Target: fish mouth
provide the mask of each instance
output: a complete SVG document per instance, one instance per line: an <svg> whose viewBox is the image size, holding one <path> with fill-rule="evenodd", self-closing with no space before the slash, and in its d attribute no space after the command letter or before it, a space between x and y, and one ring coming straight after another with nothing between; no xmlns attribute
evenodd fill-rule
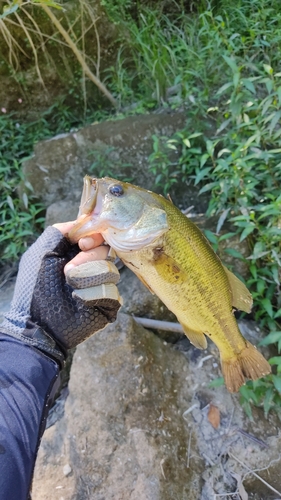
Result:
<svg viewBox="0 0 281 500"><path fill-rule="evenodd" d="M95 220L94 222L95 215L98 215L99 209L97 212L97 198L98 186L97 179L93 178L89 176L85 176L79 210L76 222L68 234L68 239L73 243L77 243L80 238L88 236L95 232Z"/></svg>

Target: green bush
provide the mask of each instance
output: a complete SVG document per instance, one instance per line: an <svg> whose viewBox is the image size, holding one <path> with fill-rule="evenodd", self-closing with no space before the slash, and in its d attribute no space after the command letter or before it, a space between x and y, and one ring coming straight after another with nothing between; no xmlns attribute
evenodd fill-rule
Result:
<svg viewBox="0 0 281 500"><path fill-rule="evenodd" d="M209 114L215 115L217 128L214 134L208 137L201 130L192 132L192 117L190 117L187 128L168 140L154 136L154 151L150 158L150 168L155 177L157 185L162 187L166 193L178 182L192 183L200 187L200 193L210 193L210 199L207 215L219 214L217 233L211 239L211 243L216 243L222 226L227 217L232 222L241 241L247 238L251 247L251 254L247 260L250 278L246 281L254 297L254 319L270 332L260 344L267 345L277 343L279 352L281 348L281 295L280 291L281 271L281 130L280 126L281 106L281 73L274 73L273 68L267 64L263 64L263 71L256 69L258 76L243 76L243 69L238 67L234 57L223 56L230 69L231 79L218 89L215 96L217 104L206 110L206 119ZM256 404L263 403L266 415L270 408L281 408L281 378L278 374L281 370L281 357L275 357L269 360L274 367L274 373L265 379L249 383L241 389L241 400L250 415L250 400ZM180 158L176 165L169 163L169 149L177 150ZM235 252L232 253L238 258L244 258Z"/></svg>

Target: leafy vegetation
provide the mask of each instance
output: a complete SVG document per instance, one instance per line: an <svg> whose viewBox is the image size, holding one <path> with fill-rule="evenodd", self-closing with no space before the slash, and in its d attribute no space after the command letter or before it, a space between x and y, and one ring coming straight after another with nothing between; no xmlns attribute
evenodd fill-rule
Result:
<svg viewBox="0 0 281 500"><path fill-rule="evenodd" d="M255 306L253 316L260 326L265 328L270 332L260 344L267 345L278 343L279 353L281 348L281 295L280 291L281 267L281 132L280 124L281 110L281 73L275 71L272 65L277 65L276 56L272 50L275 44L267 43L268 57L264 58L264 53L255 49L255 63L247 62L252 49L249 45L247 56L229 48L221 56L227 66L224 82L213 95L211 103L201 99L200 105L194 100L187 122L187 127L170 139L154 137L154 150L150 158L150 168L155 177L155 183L163 188L166 193L174 189L178 182L192 183L200 188L200 193L210 193L210 200L207 215L220 214L217 231L217 235L211 235L211 241L216 247L220 237L219 233L226 217L232 222L241 241L247 238L251 249L251 254L247 260L249 271L248 286L252 292ZM281 384L280 379L281 357L275 355L270 361L274 368L273 373L265 379L249 383L241 389L241 400L249 416L251 412L250 403L263 404L266 415L271 408L281 409ZM169 160L171 151L178 151L179 159L175 164ZM202 117L202 102L205 107L204 112L205 124L198 122L198 116ZM214 122L213 132L205 125L210 119ZM235 257L244 259L235 251Z"/></svg>
<svg viewBox="0 0 281 500"><path fill-rule="evenodd" d="M184 2L171 2L171 12L142 6L139 2L131 0L102 0L102 4L119 28L122 35L115 64L106 69L106 86L124 113L138 113L161 107L186 109L187 126L170 138L154 136L149 168L155 179L155 187L167 193L176 189L179 184L192 184L210 196L208 215L218 214L218 225L216 234L207 233L216 250L222 237L221 229L226 220L230 220L234 227L233 235L239 235L240 241L247 240L252 252L247 260L236 251L228 249L236 258L242 258L248 266L249 276L247 283L254 296L253 318L269 333L261 343L273 346L277 353L269 360L273 367L273 374L255 382L250 382L240 390L241 401L247 414L251 415L251 404L263 405L266 416L271 409L280 410L281 404L281 311L280 283L281 279L281 76L279 70L281 51L281 15L279 0L239 0L234 3L227 0L212 3L203 0L196 5L197 11L185 13ZM0 202L0 241L4 259L17 258L42 224L42 207L35 202L34 194L19 200L15 190L21 177L20 163L23 157L30 152L35 141L78 125L79 121L65 105L50 110L38 123L17 125L12 117L2 116L0 122L3 137L0 168L1 197ZM94 172L102 166L103 174L109 173L106 166L114 150L100 151L92 166ZM126 167L120 174L126 175Z"/></svg>
<svg viewBox="0 0 281 500"><path fill-rule="evenodd" d="M74 112L62 102L58 102L42 115L41 119L30 123L25 123L17 119L12 115L0 114L0 135L1 139L0 160L0 250L1 257L0 265L6 262L13 262L18 259L28 245L39 235L43 228L45 207L39 202L29 183L23 179L21 167L22 160L32 153L34 145L38 141L69 130L83 124L82 118L79 114ZM20 182L24 182L28 193L19 198L17 189ZM100 113L87 117L90 122L100 117Z"/></svg>
<svg viewBox="0 0 281 500"><path fill-rule="evenodd" d="M266 328L270 333L260 344L267 345L278 343L278 350L281 350L281 295L280 291L281 265L281 130L278 124L281 107L281 73L274 74L272 68L265 64L264 73L256 77L244 79L232 58L229 62L233 72L233 80L221 87L217 92L218 105L206 111L215 112L218 127L213 136L207 138L202 131L190 134L190 127L166 141L154 137L154 151L151 157L151 170L155 176L156 184L161 185L167 193L180 180L200 187L199 193L209 192L211 196L207 215L220 214L216 235L207 234L216 249L220 238L220 230L227 217L236 229L232 236L239 234L240 242L247 238L251 249L251 254L246 261L249 269L249 278L247 284L253 295L255 307L253 312L254 318L260 326ZM272 366L276 366L277 372L263 380L251 383L241 389L241 400L250 415L250 400L256 404L263 402L266 415L270 408L281 407L280 388L281 357L276 356L271 359ZM176 165L169 163L169 149L179 149L180 158ZM237 251L232 251L235 257L245 260Z"/></svg>

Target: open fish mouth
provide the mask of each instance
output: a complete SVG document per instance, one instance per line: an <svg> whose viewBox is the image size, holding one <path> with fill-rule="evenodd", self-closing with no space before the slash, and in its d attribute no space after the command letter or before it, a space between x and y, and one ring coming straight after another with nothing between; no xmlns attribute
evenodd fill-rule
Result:
<svg viewBox="0 0 281 500"><path fill-rule="evenodd" d="M80 204L78 215L78 218L82 215L86 214L87 215L93 211L95 207L96 202L97 188L97 180L96 178L92 178L89 176L85 176L84 181Z"/></svg>
<svg viewBox="0 0 281 500"><path fill-rule="evenodd" d="M97 201L98 184L96 179L89 176L85 176L84 179L83 189L80 204L77 220L70 232L69 231L68 237L72 243L76 243L80 238L87 236L95 232L94 228L94 224L95 212Z"/></svg>

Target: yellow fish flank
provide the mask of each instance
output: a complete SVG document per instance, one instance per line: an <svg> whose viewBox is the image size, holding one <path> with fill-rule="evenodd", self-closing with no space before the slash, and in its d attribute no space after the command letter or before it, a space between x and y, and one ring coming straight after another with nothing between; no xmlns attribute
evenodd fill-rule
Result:
<svg viewBox="0 0 281 500"><path fill-rule="evenodd" d="M241 335L232 308L250 312L252 304L252 297L244 284L227 269L223 265L200 230L169 201L161 196L141 188L109 178L93 179L87 176L84 180L84 187L77 221L69 235L70 241L77 242L79 238L97 233L101 233L107 242L126 266L130 268L151 291L156 294L177 317L191 343L202 349L207 348L206 335L216 344L220 352L222 368L226 386L230 392L236 392L245 381L245 377L253 380L270 373L271 369L268 363L255 347Z"/></svg>

